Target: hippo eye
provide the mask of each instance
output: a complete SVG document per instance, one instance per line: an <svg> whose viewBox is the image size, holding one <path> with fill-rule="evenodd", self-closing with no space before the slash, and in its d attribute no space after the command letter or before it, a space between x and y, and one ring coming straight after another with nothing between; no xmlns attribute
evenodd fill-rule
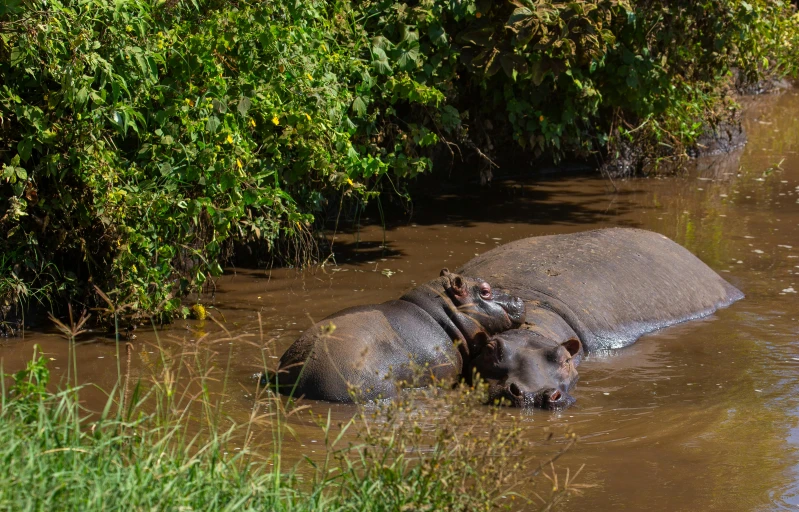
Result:
<svg viewBox="0 0 799 512"><path fill-rule="evenodd" d="M479 289L480 296L485 300L490 300L493 296L491 288L489 284L484 282L480 284Z"/></svg>

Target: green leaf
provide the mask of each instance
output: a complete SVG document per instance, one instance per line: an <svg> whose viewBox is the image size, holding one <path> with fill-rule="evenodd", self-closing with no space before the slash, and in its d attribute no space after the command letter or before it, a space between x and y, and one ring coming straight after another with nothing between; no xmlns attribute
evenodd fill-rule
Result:
<svg viewBox="0 0 799 512"><path fill-rule="evenodd" d="M428 36L431 42L437 46L443 46L448 44L448 38L446 32L443 27L439 24L433 24L428 27Z"/></svg>
<svg viewBox="0 0 799 512"><path fill-rule="evenodd" d="M365 102L361 96L359 96L352 102L352 110L358 117L362 117L366 114L367 110L367 106Z"/></svg>
<svg viewBox="0 0 799 512"><path fill-rule="evenodd" d="M513 12L509 18L507 22L508 25L511 25L526 21L533 16L532 12L529 8L525 7L517 7Z"/></svg>
<svg viewBox="0 0 799 512"><path fill-rule="evenodd" d="M414 69L418 62L420 51L420 46L418 42L415 42L410 44L407 48L398 50L397 57L396 59L400 69L407 71Z"/></svg>
<svg viewBox="0 0 799 512"><path fill-rule="evenodd" d="M20 158L23 162L27 162L30 157L31 157L33 145L33 141L31 137L24 137L18 144L17 148Z"/></svg>
<svg viewBox="0 0 799 512"><path fill-rule="evenodd" d="M242 97L237 106L237 110L242 117L246 116L247 112L248 112L252 105L252 101L246 97Z"/></svg>
<svg viewBox="0 0 799 512"><path fill-rule="evenodd" d="M383 50L385 56L385 51L392 48L393 44L388 39L383 36L377 36L372 39L372 49L373 53L377 53L375 49Z"/></svg>
<svg viewBox="0 0 799 512"><path fill-rule="evenodd" d="M373 47L372 51L375 58L372 63L374 67L376 72L379 74L387 75L393 72L388 60L387 56L385 52L382 48L377 47Z"/></svg>
<svg viewBox="0 0 799 512"><path fill-rule="evenodd" d="M215 116L211 116L207 122L206 125L206 129L209 133L214 134L217 130L221 124L221 121Z"/></svg>
<svg viewBox="0 0 799 512"><path fill-rule="evenodd" d="M15 169L16 175L20 181L21 179L22 181L27 180L28 174L27 176L27 172L24 168L20 167L16 167Z"/></svg>
<svg viewBox="0 0 799 512"><path fill-rule="evenodd" d="M259 199L259 195L257 190L253 189L247 189L243 191L243 199L246 206L254 205Z"/></svg>
<svg viewBox="0 0 799 512"><path fill-rule="evenodd" d="M419 37L419 33L408 26L403 24L400 29L401 39L402 43L410 43L418 41Z"/></svg>
<svg viewBox="0 0 799 512"><path fill-rule="evenodd" d="M24 60L25 54L21 48L17 46L14 46L11 51L10 59L12 67L16 67L20 65Z"/></svg>
<svg viewBox="0 0 799 512"><path fill-rule="evenodd" d="M77 93L75 97L76 104L78 107L82 107L86 104L88 97L88 90L86 87L82 87Z"/></svg>
<svg viewBox="0 0 799 512"><path fill-rule="evenodd" d="M235 187L237 182L236 177L232 172L226 172L221 176L220 183L222 191L226 191Z"/></svg>
<svg viewBox="0 0 799 512"><path fill-rule="evenodd" d="M487 26L479 29L464 32L458 35L458 38L461 42L470 43L477 46L483 47L490 46L494 30L493 26Z"/></svg>
<svg viewBox="0 0 799 512"><path fill-rule="evenodd" d="M471 65L478 71L482 71L483 74L488 77L493 76L500 68L500 62L498 58L499 54L499 50L495 47L491 47L484 50L476 57L471 61Z"/></svg>
<svg viewBox="0 0 799 512"><path fill-rule="evenodd" d="M442 125L445 130L450 132L454 130L459 126L461 122L460 115L457 109L450 105L446 105L441 108L441 119Z"/></svg>
<svg viewBox="0 0 799 512"><path fill-rule="evenodd" d="M524 74L527 70L527 61L520 55L505 53L500 56L500 63L504 71L509 78L514 78L516 74Z"/></svg>
<svg viewBox="0 0 799 512"><path fill-rule="evenodd" d="M218 112L218 113L223 114L227 112L228 108L226 103L218 100L213 98L212 103L213 108Z"/></svg>

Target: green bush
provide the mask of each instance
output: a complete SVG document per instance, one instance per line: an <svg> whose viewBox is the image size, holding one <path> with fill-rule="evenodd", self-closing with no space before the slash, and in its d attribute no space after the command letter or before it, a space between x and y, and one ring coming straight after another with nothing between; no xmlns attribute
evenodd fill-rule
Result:
<svg viewBox="0 0 799 512"><path fill-rule="evenodd" d="M408 73L410 81L441 92L445 99L438 113L420 112L410 118L438 133L453 133L458 121L464 124L458 143L468 138L467 146L479 146L488 161L495 147L506 147L511 139L522 148L555 156L586 156L605 149L619 126L623 131L649 122L657 127L648 134L682 146L691 145L701 133L705 120L723 118L731 72L736 71L743 85L796 71L799 50L796 46L799 21L790 4L767 0L748 2L738 0L670 1L581 0L569 3L525 0L445 2L431 0L402 4L389 0L363 2L367 32L378 35L373 40L373 54L389 56L385 74ZM400 117L409 123L407 109Z"/></svg>
<svg viewBox="0 0 799 512"><path fill-rule="evenodd" d="M479 155L487 178L500 148L514 147L559 158L612 152L619 140L644 139L678 154L733 108L728 91L734 73L741 85L796 72L799 38L799 19L790 5L772 0L639 1L609 0L547 1L423 0L404 3L391 0L277 2L197 0L10 0L0 7L0 232L0 313L28 300L97 302L91 283L107 291L136 315L160 314L165 319L182 312L180 297L218 275L233 242L261 241L268 253L282 237L300 246L312 243L313 220L330 199L345 195L361 202L375 197L385 187L393 191L432 167L435 147Z"/></svg>
<svg viewBox="0 0 799 512"><path fill-rule="evenodd" d="M91 281L126 298L137 311L175 313L180 303L177 296L222 273L220 265L227 241L261 239L271 243L281 236L302 236L328 191L335 190L366 198L371 194L360 181L386 172L386 164L356 150L350 140L356 127L348 117L360 82L370 80L367 66L357 58L359 41L341 24L342 7L306 1L300 9L269 2L244 2L236 6L207 2L192 7L145 0L29 1L7 5L3 18L3 83L0 90L3 141L3 250L11 270L33 282L41 273L36 261L54 261L75 298L85 301L91 290L80 287Z"/></svg>

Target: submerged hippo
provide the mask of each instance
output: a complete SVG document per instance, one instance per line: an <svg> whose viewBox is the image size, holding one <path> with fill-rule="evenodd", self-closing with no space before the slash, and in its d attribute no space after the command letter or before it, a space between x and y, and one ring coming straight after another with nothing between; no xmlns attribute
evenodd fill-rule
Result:
<svg viewBox="0 0 799 512"><path fill-rule="evenodd" d="M478 376L488 384L488 393L489 403L504 399L515 407L533 407L556 410L566 408L573 404L576 400L569 394L579 378L576 369L577 357L582 351L581 342L574 336L560 343L554 342L551 338L534 331L523 329L515 329L498 334L491 338L481 352L468 363L465 373L467 380Z"/></svg>
<svg viewBox="0 0 799 512"><path fill-rule="evenodd" d="M455 380L461 375L464 360L480 352L491 335L521 325L526 316L522 299L492 289L488 282L475 278L466 278L443 269L439 278L408 292L399 299L380 304L348 308L332 315L310 328L293 343L280 359L276 378L280 392L308 398L344 402L394 397L404 385L424 386L440 380Z"/></svg>
<svg viewBox="0 0 799 512"><path fill-rule="evenodd" d="M631 344L645 333L677 323L705 316L742 298L743 294L683 247L660 234L644 230L627 228L613 228L571 234L527 238L498 247L469 261L460 272L467 276L481 275L490 280L496 287L524 298L527 308L527 322L533 330L559 344L571 338L578 338L587 352L620 348Z"/></svg>

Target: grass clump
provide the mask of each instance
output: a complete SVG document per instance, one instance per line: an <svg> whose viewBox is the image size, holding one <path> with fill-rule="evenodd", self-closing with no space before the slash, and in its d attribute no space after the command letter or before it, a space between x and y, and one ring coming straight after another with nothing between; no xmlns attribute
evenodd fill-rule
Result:
<svg viewBox="0 0 799 512"><path fill-rule="evenodd" d="M548 508L580 488L571 482L552 488L541 471L573 446L577 438L569 433L564 442L544 446L533 456L531 434L516 421L498 421L499 409L482 406L480 390L427 391L390 402L359 406L350 420L335 424L329 415L309 413L306 405L286 401L264 389L254 400L248 420L236 423L224 410L230 361L220 363L213 347L246 342L246 336L223 335L213 339L207 334L192 347L168 343L144 363L151 375L130 382L133 345L128 343L126 364L102 411L87 410L80 398L90 385L77 385L74 377L57 391L48 391L47 359L36 352L26 368L6 377L0 409L0 510L190 509L195 510L484 510L538 506ZM284 452L300 417L309 415L324 441L318 456L288 458ZM538 480L545 482L543 498L535 498ZM430 401L435 401L438 412L431 416ZM67 336L80 330L74 325Z"/></svg>

